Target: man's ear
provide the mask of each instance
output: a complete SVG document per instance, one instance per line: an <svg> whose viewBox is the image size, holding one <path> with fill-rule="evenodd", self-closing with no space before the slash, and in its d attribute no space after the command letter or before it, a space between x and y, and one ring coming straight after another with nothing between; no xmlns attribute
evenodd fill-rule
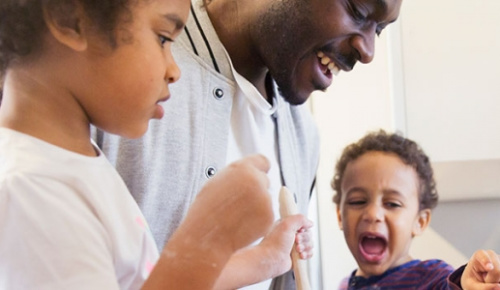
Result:
<svg viewBox="0 0 500 290"><path fill-rule="evenodd" d="M431 218L431 210L429 209L424 209L419 212L417 217L414 223L412 233L412 237L418 236L421 235L428 226L430 224Z"/></svg>
<svg viewBox="0 0 500 290"><path fill-rule="evenodd" d="M80 3L74 1L70 4L55 7L53 6L49 8L44 4L43 10L44 20L51 35L60 43L76 51L84 51L87 47L86 22L87 20L86 15L84 10Z"/></svg>

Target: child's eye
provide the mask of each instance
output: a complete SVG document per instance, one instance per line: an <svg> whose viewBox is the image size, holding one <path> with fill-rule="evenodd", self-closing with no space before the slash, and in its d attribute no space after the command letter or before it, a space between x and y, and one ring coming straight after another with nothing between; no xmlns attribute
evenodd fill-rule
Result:
<svg viewBox="0 0 500 290"><path fill-rule="evenodd" d="M366 203L365 200L349 200L347 203L350 205L362 205Z"/></svg>
<svg viewBox="0 0 500 290"><path fill-rule="evenodd" d="M160 43L163 47L165 43L168 42L173 42L173 39L170 38L163 35L158 35L160 42Z"/></svg>
<svg viewBox="0 0 500 290"><path fill-rule="evenodd" d="M394 202L387 202L386 205L391 208L397 208L401 207L401 204Z"/></svg>

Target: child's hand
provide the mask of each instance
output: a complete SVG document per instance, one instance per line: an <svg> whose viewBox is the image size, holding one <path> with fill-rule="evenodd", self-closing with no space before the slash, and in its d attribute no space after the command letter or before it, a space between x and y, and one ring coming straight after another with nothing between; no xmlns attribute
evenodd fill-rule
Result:
<svg viewBox="0 0 500 290"><path fill-rule="evenodd" d="M313 242L312 238L311 233L309 230L312 226L312 222L309 223L311 224L307 227L303 227L297 232L295 242L295 248L301 259L308 259L312 257L313 255Z"/></svg>
<svg viewBox="0 0 500 290"><path fill-rule="evenodd" d="M263 155L253 155L231 164L219 172L207 182L195 200L189 211L185 221L193 226L197 225L198 229L192 230L199 233L197 243L210 240L215 241L221 248L225 247L226 251L235 251L248 245L268 232L274 219L271 203L271 199L268 191L269 181L266 174L270 166L268 161Z"/></svg>
<svg viewBox="0 0 500 290"><path fill-rule="evenodd" d="M312 222L302 215L300 214L286 217L276 222L271 230L257 247L262 250L262 255L266 255L267 259L265 260L273 261L276 267L273 272L274 272L273 276L278 276L290 270L292 266L291 253L292 249L294 246L302 259L308 259L312 257L313 251L313 247L312 238L309 229L313 226Z"/></svg>
<svg viewBox="0 0 500 290"><path fill-rule="evenodd" d="M491 250L478 250L473 254L462 275L461 284L463 289L500 289L500 256Z"/></svg>
<svg viewBox="0 0 500 290"><path fill-rule="evenodd" d="M172 276L183 283L185 289L212 289L222 271L235 252L248 245L268 232L274 220L270 196L268 191L269 181L266 173L270 166L268 161L263 155L254 155L233 163L222 170L207 182L195 199L184 220L165 246L161 256L144 287L164 287L172 282L167 279ZM193 273L196 273L193 280Z"/></svg>

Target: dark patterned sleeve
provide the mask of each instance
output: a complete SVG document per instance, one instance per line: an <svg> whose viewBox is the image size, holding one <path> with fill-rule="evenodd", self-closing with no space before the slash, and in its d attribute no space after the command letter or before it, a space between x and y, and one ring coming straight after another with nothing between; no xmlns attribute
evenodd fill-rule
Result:
<svg viewBox="0 0 500 290"><path fill-rule="evenodd" d="M447 280L449 287L449 289L455 290L456 289L462 289L461 284L461 278L466 265L463 265L457 269L449 275Z"/></svg>

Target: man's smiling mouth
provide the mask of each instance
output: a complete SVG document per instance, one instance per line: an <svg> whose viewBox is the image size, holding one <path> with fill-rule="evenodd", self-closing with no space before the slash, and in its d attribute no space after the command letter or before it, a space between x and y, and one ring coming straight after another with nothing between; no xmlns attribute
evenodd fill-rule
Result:
<svg viewBox="0 0 500 290"><path fill-rule="evenodd" d="M325 73L329 72L326 70L328 70L334 75L338 75L339 71L340 73L340 68L327 56L326 56L324 52L320 51L318 51L317 54L317 56L321 63L324 67L324 69L323 73L327 74Z"/></svg>

